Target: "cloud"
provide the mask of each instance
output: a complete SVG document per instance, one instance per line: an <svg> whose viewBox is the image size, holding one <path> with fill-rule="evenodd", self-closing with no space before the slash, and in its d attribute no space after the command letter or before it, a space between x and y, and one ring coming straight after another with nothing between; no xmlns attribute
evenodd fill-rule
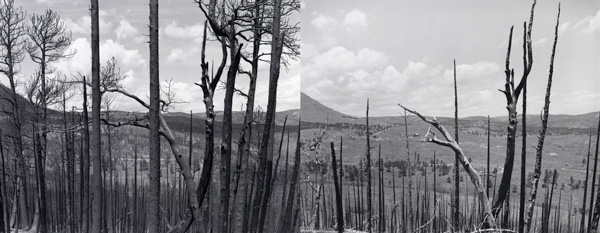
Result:
<svg viewBox="0 0 600 233"><path fill-rule="evenodd" d="M368 24L366 16L362 11L358 10L355 9L347 13L345 16L342 24L346 27L351 31L354 31L365 27L369 25Z"/></svg>
<svg viewBox="0 0 600 233"><path fill-rule="evenodd" d="M200 58L200 48L196 47L192 47L187 49L177 48L172 49L167 58L168 61L173 62L179 62L177 63L184 62L192 61L196 62L201 59Z"/></svg>
<svg viewBox="0 0 600 233"><path fill-rule="evenodd" d="M338 23L333 17L329 16L322 15L317 13L315 13L316 17L313 18L310 22L310 24L320 31L326 31L331 30L336 27Z"/></svg>
<svg viewBox="0 0 600 233"><path fill-rule="evenodd" d="M546 44L547 40L547 38L543 38L539 39L533 42L533 46L537 47L538 46L544 46ZM560 31L560 28L559 29Z"/></svg>
<svg viewBox="0 0 600 233"><path fill-rule="evenodd" d="M177 22L174 21L163 27L162 32L167 36L172 38L185 39L195 39L199 42L201 42L203 33L204 26L201 22L193 25L185 26L179 26Z"/></svg>
<svg viewBox="0 0 600 233"><path fill-rule="evenodd" d="M66 17L62 19L65 24L66 28L74 34L82 34L89 35L91 32L91 18L88 14L76 20ZM109 17L107 11L99 11L99 29L101 34L104 34L108 32L112 29L113 23L112 21L106 21L104 18Z"/></svg>
<svg viewBox="0 0 600 233"><path fill-rule="evenodd" d="M112 57L116 58L122 70L125 70L133 68L142 68L146 66L146 60L142 55L138 49L127 49L119 43L109 39L104 41L100 45L100 62L103 64ZM66 60L61 60L53 65L58 69L58 70L65 74L77 74L77 72L84 74L88 74L91 70L91 45L87 38L76 38L67 51L76 50L76 54L70 59Z"/></svg>
<svg viewBox="0 0 600 233"><path fill-rule="evenodd" d="M481 61L476 63L468 64L458 64L456 67L457 79L457 83L461 84L462 83L466 83L472 80L479 79L483 77L488 76L497 72L500 70L500 65L493 62ZM444 72L444 77L445 81L449 82L453 82L453 77L454 73L452 68L448 69Z"/></svg>
<svg viewBox="0 0 600 233"><path fill-rule="evenodd" d="M368 48L363 48L355 52L350 51L341 46L336 46L322 54L314 56L312 60L312 64L320 69L327 70L332 70L342 72L357 68L370 69L383 66L387 62L388 58L384 53Z"/></svg>
<svg viewBox="0 0 600 233"><path fill-rule="evenodd" d="M452 114L453 78L452 68L445 68L440 65L432 64L421 61L409 61L402 67L392 65L386 55L371 49L365 48L355 51L350 51L340 47L336 47L322 54L314 56L302 69L302 90L309 95L324 102L329 106L348 114L359 115L365 110L363 100L370 98L372 106L372 115L393 115L398 111L394 107L399 102L409 107L418 106L423 113L437 114L444 116ZM494 79L500 71L500 66L492 62L482 61L470 64L457 64L457 79L461 92L459 99L465 114L477 114L481 110L474 106L485 105L486 101L495 101L503 96L488 90L496 90L492 86L501 86L502 79Z"/></svg>
<svg viewBox="0 0 600 233"><path fill-rule="evenodd" d="M568 22L561 23L559 26L559 32L561 32L561 33L567 30L570 26L570 22L566 21Z"/></svg>
<svg viewBox="0 0 600 233"><path fill-rule="evenodd" d="M133 27L127 20L123 19L122 18L119 24L119 25L115 31L116 35L117 35L117 39L125 39L138 35L139 33L137 29L138 28Z"/></svg>
<svg viewBox="0 0 600 233"><path fill-rule="evenodd" d="M52 2L49 0L36 0L36 3L52 5Z"/></svg>
<svg viewBox="0 0 600 233"><path fill-rule="evenodd" d="M582 20L577 23L575 27L584 27L582 31L585 33L592 33L597 30L600 30L600 11L597 11L595 15L586 17Z"/></svg>

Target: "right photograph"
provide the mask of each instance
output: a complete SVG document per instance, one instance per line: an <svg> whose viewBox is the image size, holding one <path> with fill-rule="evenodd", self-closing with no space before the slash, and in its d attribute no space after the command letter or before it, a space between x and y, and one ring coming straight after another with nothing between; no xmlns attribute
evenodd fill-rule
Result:
<svg viewBox="0 0 600 233"><path fill-rule="evenodd" d="M303 164L298 222L303 232L597 232L600 219L600 181L598 167L600 122L600 2L584 1L472 1L331 1L303 0L302 5L301 132Z"/></svg>

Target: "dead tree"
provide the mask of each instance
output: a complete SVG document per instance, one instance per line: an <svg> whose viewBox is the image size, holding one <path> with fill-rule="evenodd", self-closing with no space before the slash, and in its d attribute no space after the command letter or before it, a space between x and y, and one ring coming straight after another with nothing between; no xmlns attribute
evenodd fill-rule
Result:
<svg viewBox="0 0 600 233"><path fill-rule="evenodd" d="M518 120L517 117L517 102L522 89L532 68L533 60L531 34L534 11L536 0L532 4L530 19L528 28L524 23L523 48L523 59L524 69L523 74L518 84L515 87L514 76L514 69L510 69L510 57L512 42L512 35L513 27L511 27L509 36L505 70L506 77L504 90L499 90L505 95L507 103L506 109L507 108L509 116L509 125L507 128L507 141L506 158L504 166L504 172L502 176L500 185L498 189L498 193L497 198L492 208L495 216L498 216L500 210L509 193L513 168L514 163L516 136Z"/></svg>
<svg viewBox="0 0 600 233"><path fill-rule="evenodd" d="M595 205L593 209L592 221L587 224L590 224L588 232L594 232L594 233L598 231L598 221L600 218L600 200L600 196L597 196L596 199ZM599 152L600 124L600 120L599 118L598 130L596 143L595 153L595 157L597 160ZM591 187L592 189L596 186L592 185ZM598 192L600 195L600 190Z"/></svg>
<svg viewBox="0 0 600 233"><path fill-rule="evenodd" d="M526 114L527 98L527 82L525 82L523 86L523 96L522 107L523 111L522 116L522 133L521 169L520 193L519 204L519 219L518 221L519 233L524 233L525 217L525 208L526 176L526 156L527 134L527 118Z"/></svg>
<svg viewBox="0 0 600 233"><path fill-rule="evenodd" d="M26 44L27 27L25 23L26 14L22 9L14 6L14 0L4 0L0 2L0 25L4 25L0 31L0 72L8 78L11 90L10 97L11 113L7 114L11 119L14 129L14 141L16 145L14 149L14 153L17 159L18 168L17 183L18 188L16 190L23 193L16 193L18 199L13 202L14 207L12 209L16 210L20 207L20 224L24 227L28 227L29 223L25 202L26 202L26 194L25 185L23 181L26 175L25 160L23 153L22 110L18 98L16 77L19 72L18 65L24 60L25 56L27 43ZM7 222L6 225L12 225Z"/></svg>
<svg viewBox="0 0 600 233"><path fill-rule="evenodd" d="M585 216L586 212L587 196L588 184L589 184L588 180L589 176L589 167L590 160L589 162L591 151L591 139L592 135L590 131L588 143L588 150L586 162L586 176L584 186L584 193L583 202L581 210L581 214L580 231L578 232L582 233L585 232ZM592 189L594 188L592 185Z"/></svg>
<svg viewBox="0 0 600 233"><path fill-rule="evenodd" d="M370 232L372 231L372 195L371 172L371 154L370 152L371 148L370 141L369 118L369 99L367 99L366 118L366 164L365 171L367 178L367 215L368 213L367 219L368 223L367 227L367 231Z"/></svg>
<svg viewBox="0 0 600 233"><path fill-rule="evenodd" d="M458 159L469 176L474 186L483 208L484 218L484 222L492 229L496 227L496 223L495 218L492 212L488 197L482 183L478 173L471 164L456 141L452 137L450 134L435 118L431 119L426 118L418 112L409 109L401 105L398 105L407 111L418 116L422 120L430 124L440 132L442 133L446 141L440 140L436 137L434 132L429 128L424 140L430 142L450 148L458 155ZM433 135L430 138L429 135Z"/></svg>
<svg viewBox="0 0 600 233"><path fill-rule="evenodd" d="M459 155L455 153L455 162L454 166L455 174L454 199L454 203L453 203L455 207L454 211L453 220L455 226L454 227L455 230L460 231L461 226L460 221L460 183L460 179L459 158L458 160ZM456 62L454 59L453 63L454 79L454 94L455 116L454 120L455 126L455 138L457 145L459 142L458 116L458 97L456 78Z"/></svg>
<svg viewBox="0 0 600 233"><path fill-rule="evenodd" d="M558 32L560 13L560 2L558 8L557 19L555 28L554 41L550 61L549 73L547 86L546 88L545 101L541 116L542 126L538 136L538 142L536 148L536 162L533 175L533 185L530 196L528 201L527 212L527 216L525 222L526 231L528 232L531 228L531 223L535 201L537 193L537 189L541 172L542 154L545 136L548 122L550 99L554 66L555 53L557 44L558 36Z"/></svg>
<svg viewBox="0 0 600 233"><path fill-rule="evenodd" d="M30 39L26 47L31 59L39 65L39 70L36 74L41 81L40 90L41 107L43 112L42 117L41 137L39 142L41 147L37 156L44 163L47 153L47 129L48 125L47 121L48 109L46 77L47 73L52 73L52 70L48 68L48 64L57 60L69 57L71 54L63 53L71 43L71 34L67 32L66 26L61 20L59 15L55 12L51 10L47 10L43 15L32 15L31 20L31 24L28 28L27 32ZM39 223L39 230L43 232L48 231L47 225L46 192L45 172L43 167L39 167L37 172L38 180L38 190L40 210ZM36 137L40 136L37 132Z"/></svg>
<svg viewBox="0 0 600 233"><path fill-rule="evenodd" d="M91 35L92 39L91 47L92 53L92 108L92 131L91 142L92 170L93 170L91 182L92 182L92 223L91 232L96 233L101 233L103 226L102 206L104 205L102 194L101 159L101 139L100 116L101 101L100 88L100 70L99 17L98 0L91 0L91 10L92 31Z"/></svg>
<svg viewBox="0 0 600 233"><path fill-rule="evenodd" d="M219 209L216 219L217 230L227 233L229 225L229 194L230 188L231 158L232 134L232 106L233 96L235 89L235 82L241 58L241 44L238 39L239 35L236 25L238 18L238 8L232 4L228 6L232 12L225 12L225 1L221 4L224 4L219 8L219 12L216 11L217 0L210 0L208 5L204 4L201 0L196 0L196 2L206 17L213 32L218 38L223 45L227 45L230 54L229 67L226 80L223 119L222 140L220 148L221 156L217 163L219 174L220 185L219 190L219 205L215 206Z"/></svg>
<svg viewBox="0 0 600 233"><path fill-rule="evenodd" d="M158 0L150 0L150 16L149 33L150 41L149 45L150 55L150 97L148 113L149 119L149 181L150 186L148 204L148 231L152 233L161 231L160 226L161 219L160 216L160 175L160 121L159 117L160 111L160 90L159 67L159 37L158 33L159 25L158 26L159 15Z"/></svg>
<svg viewBox="0 0 600 233"><path fill-rule="evenodd" d="M335 147L333 142L330 143L331 151L332 166L334 182L335 190L336 203L337 217L337 229L338 233L340 233L344 232L344 226L342 198L341 187L340 189L341 184L339 183L337 167L337 163L335 155Z"/></svg>
<svg viewBox="0 0 600 233"><path fill-rule="evenodd" d="M295 218L293 218L295 205L297 210L300 206L299 197L296 202L294 197L300 193L297 189L299 178L300 167L301 157L301 148L300 137L301 121L299 121L297 132L297 139L295 153L294 164L294 168L293 168L289 192L288 193L287 201L285 209L285 212L282 213L281 224L279 224L279 232L291 232L294 228L293 224Z"/></svg>

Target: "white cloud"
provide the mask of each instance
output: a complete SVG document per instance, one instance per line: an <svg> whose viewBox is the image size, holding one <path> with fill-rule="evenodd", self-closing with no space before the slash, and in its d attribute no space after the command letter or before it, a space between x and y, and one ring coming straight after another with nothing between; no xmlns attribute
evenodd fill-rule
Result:
<svg viewBox="0 0 600 233"><path fill-rule="evenodd" d="M194 48L188 49L176 48L172 49L167 58L168 61L173 62L179 62L177 63L184 62L192 61L196 62L201 59L200 58L200 48L196 47L192 47Z"/></svg>
<svg viewBox="0 0 600 233"><path fill-rule="evenodd" d="M52 5L52 1L51 3L50 0L36 0L36 3Z"/></svg>
<svg viewBox="0 0 600 233"><path fill-rule="evenodd" d="M359 68L368 69L384 66L387 62L388 58L384 53L368 48L363 48L356 52L352 52L341 46L336 46L322 54L314 56L311 63L323 70L331 70L341 72Z"/></svg>
<svg viewBox="0 0 600 233"><path fill-rule="evenodd" d="M597 30L600 30L600 11L599 11L593 16L589 16L580 21L576 24L576 27L584 27L582 31L585 33L592 33Z"/></svg>
<svg viewBox="0 0 600 233"><path fill-rule="evenodd" d="M203 23L198 23L193 25L185 26L179 26L177 22L174 21L163 27L162 32L167 36L172 38L185 39L196 39L199 43L202 39L204 27Z"/></svg>
<svg viewBox="0 0 600 233"><path fill-rule="evenodd" d="M354 30L366 27L368 24L366 16L362 11L356 9L349 12L345 15L344 20L342 24L348 28L349 30L354 31Z"/></svg>
<svg viewBox="0 0 600 233"><path fill-rule="evenodd" d="M80 18L75 21L73 19L66 17L62 19L65 24L66 28L74 34L82 34L89 35L91 32L91 16L87 15ZM106 21L105 19L109 14L104 11L99 11L99 29L101 34L107 33L112 29L113 23L112 21Z"/></svg>
<svg viewBox="0 0 600 233"><path fill-rule="evenodd" d="M567 30L570 26L570 22L566 21L568 22L561 23L559 26L559 32L561 32L561 33Z"/></svg>
<svg viewBox="0 0 600 233"><path fill-rule="evenodd" d="M119 24L119 25L115 31L116 34L118 39L125 39L138 35L139 33L137 29L138 28L133 27L127 20L123 19L122 18Z"/></svg>
<svg viewBox="0 0 600 233"><path fill-rule="evenodd" d="M533 46L544 46L546 44L547 40L547 38L543 38L539 39L533 42Z"/></svg>
<svg viewBox="0 0 600 233"><path fill-rule="evenodd" d="M337 22L333 17L329 16L322 15L317 13L315 13L316 17L313 18L309 23L320 31L327 31L331 30L337 26Z"/></svg>
<svg viewBox="0 0 600 233"><path fill-rule="evenodd" d="M457 83L462 84L468 84L472 80L480 79L500 71L500 65L493 62L482 61L471 64L458 64L456 67L457 79ZM444 80L447 82L453 82L453 77L454 73L452 68L448 69L444 72Z"/></svg>
<svg viewBox="0 0 600 233"><path fill-rule="evenodd" d="M146 61L139 51L136 49L129 50L119 43L112 40L106 40L100 44L100 62L103 64L112 57L116 58L122 70L125 70L133 68L142 68L146 66ZM66 60L62 60L54 64L55 67L64 74L75 74L79 72L83 74L88 74L91 70L91 45L87 38L76 38L67 51L72 50L77 50L76 54L70 59Z"/></svg>

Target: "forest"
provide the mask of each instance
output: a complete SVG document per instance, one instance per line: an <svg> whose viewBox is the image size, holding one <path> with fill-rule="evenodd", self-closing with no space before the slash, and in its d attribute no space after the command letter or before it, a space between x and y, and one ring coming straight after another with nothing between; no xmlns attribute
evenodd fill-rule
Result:
<svg viewBox="0 0 600 233"><path fill-rule="evenodd" d="M32 13L20 5L22 1L2 0L0 4L0 67L2 83L0 90L0 152L2 160L0 211L0 232L253 232L292 231L297 208L299 156L298 118L277 110L277 92L280 73L291 61L299 58L299 25L294 15L299 13L300 5L297 0L251 1L194 1L187 4L203 16L201 42L198 79L194 84L203 97L195 102L206 110L199 115L171 112L177 103L172 81L159 76L159 37L160 25L158 0L149 1L149 16L145 36L149 60L149 92L141 94L128 90L124 84L128 75L125 61L114 58L100 61L101 28L106 25L99 17L105 10L98 0L88 2L91 45L91 71L64 73L56 69L58 62L75 58L76 53L87 52L73 50L72 25L51 8L41 13ZM128 98L146 110L141 112L124 111L118 108L120 98ZM254 104L259 77L268 92L266 106ZM31 77L25 77L21 65L33 61L36 70ZM244 111L234 111L233 95L245 98ZM237 79L249 79L249 85L243 89L236 85ZM82 95L82 104L71 106L70 99ZM284 184L290 183L289 190L282 190L280 174L285 174ZM286 153L286 164L279 164L283 149ZM208 48L221 52L207 57ZM224 106L216 111L215 105Z"/></svg>
<svg viewBox="0 0 600 233"><path fill-rule="evenodd" d="M488 104L501 105L505 115L458 117L474 101L462 99L472 82L487 82L483 79L460 79L463 70L455 58L447 75L453 81L435 83L452 89L453 94L438 100L453 110L453 117L434 117L443 109L414 103L414 99L433 98L431 93L405 98L391 98L394 116L381 116L381 96L361 97L366 91L329 99L343 98L346 102L331 107L359 106L364 115L354 116L338 112L303 93L295 93L291 101L299 102L300 109L289 107L288 75L293 63L299 63L303 55L309 58L302 70L302 77L317 76L321 84L336 78L334 86L368 71L346 72L335 78L332 70L381 62L377 53L365 48L355 61L345 63L343 49L333 37L323 41L339 53L327 60L314 59L316 48L301 39L301 21L313 16L307 27L327 26L320 33L326 37L343 26L349 41L362 39L358 27L384 28L358 20L368 17L351 10L340 23L317 12L303 13L307 3L297 0L194 0L178 3L194 11L194 16L183 15L198 26L174 28L178 21L166 22L169 16L180 14L171 1L128 1L148 9L129 11L144 28L128 38L120 30L138 30L122 19L114 33L120 39L143 44L143 53L135 49L136 56L114 56L105 46L114 42L105 32L120 20L109 16L111 1L92 0L59 10L60 1L48 0L25 1L0 0L0 214L0 232L241 232L312 232L317 233L350 232L598 232L600 217L600 180L597 169L600 140L600 112L572 115L551 114L550 108L557 95L557 80L569 79L555 70L555 58L563 56L561 7L533 0L523 25L506 25L506 43L501 43L504 57L490 58L501 61L502 85L491 88L505 102ZM531 31L552 24L550 50L540 45ZM175 42L168 39L174 34L193 40L196 46L165 55ZM366 74L355 87L366 90L377 89ZM89 48L78 47L82 31L90 41ZM333 86L325 94L314 88L302 89L314 94L335 95ZM64 66L65 60L86 63L84 72L76 65ZM464 60L463 46L447 50ZM66 16L82 11L87 13L77 22ZM136 59L143 63L144 72L132 71ZM374 76L384 76L397 70L387 67ZM201 111L179 111L179 106L193 106ZM402 28L385 26L389 30L412 34ZM172 64L188 62L195 70ZM408 77L402 82L382 83L410 85ZM541 17L535 11L551 14L553 18ZM543 76L543 86L533 81ZM319 69L330 69L322 78ZM182 90L182 82L194 88ZM416 83L436 82L422 78Z"/></svg>

